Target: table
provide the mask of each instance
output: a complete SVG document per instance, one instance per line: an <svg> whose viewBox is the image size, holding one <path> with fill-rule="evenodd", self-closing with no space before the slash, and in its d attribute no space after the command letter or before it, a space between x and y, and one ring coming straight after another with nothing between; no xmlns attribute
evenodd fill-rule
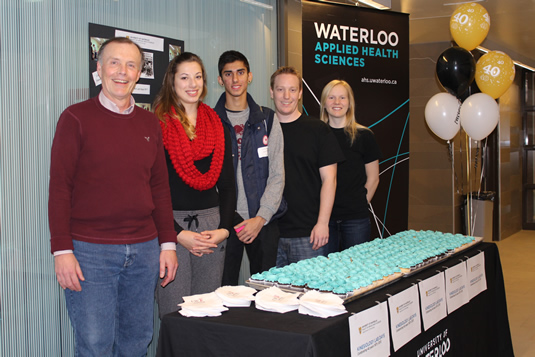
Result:
<svg viewBox="0 0 535 357"><path fill-rule="evenodd" d="M280 314L257 310L253 305L248 308L231 308L218 317L188 318L181 316L178 312L164 316L161 323L158 350L158 357L178 356L259 357L295 357L299 356L314 357L332 356L337 357L350 356L350 344L348 319L350 313L325 319L299 314L295 311L284 314ZM426 331L422 328L422 333L394 353L391 345L391 356L439 357L424 348L438 335L446 333L449 339L449 348L443 357L478 356L514 356L508 319L503 276L497 246L492 243L481 243L450 258L433 267L398 281L379 290L346 304L348 312L360 312L388 299L387 294L395 295L419 281L435 275L437 270L444 270L459 263L459 259L473 256L483 251L485 255L487 289L469 302Z"/></svg>

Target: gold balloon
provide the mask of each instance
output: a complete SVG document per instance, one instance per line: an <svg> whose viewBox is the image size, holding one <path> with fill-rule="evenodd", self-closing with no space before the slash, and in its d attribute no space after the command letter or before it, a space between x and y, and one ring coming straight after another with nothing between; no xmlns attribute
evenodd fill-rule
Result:
<svg viewBox="0 0 535 357"><path fill-rule="evenodd" d="M456 9L450 19L450 31L455 42L461 47L469 51L471 51L483 42L489 31L490 27L490 16L484 7L476 3L469 3L463 5Z"/></svg>
<svg viewBox="0 0 535 357"><path fill-rule="evenodd" d="M477 85L481 91L495 99L504 94L510 86L514 80L515 74L515 65L508 55L499 51L491 51L481 57L476 64L476 73L475 78Z"/></svg>

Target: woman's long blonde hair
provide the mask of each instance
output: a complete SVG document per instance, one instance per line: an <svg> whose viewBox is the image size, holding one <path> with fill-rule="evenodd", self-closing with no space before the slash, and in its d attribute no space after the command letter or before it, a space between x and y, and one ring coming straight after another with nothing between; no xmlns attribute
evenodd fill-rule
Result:
<svg viewBox="0 0 535 357"><path fill-rule="evenodd" d="M346 81L342 80L332 80L325 86L322 92L321 98L321 102L320 111L321 111L320 118L323 122L329 124L329 116L325 104L330 93L335 86L339 85L343 86L346 90L348 94L349 105L348 110L346 114L346 118L345 122L344 131L350 139L351 146L354 143L358 134L358 129L370 129L358 123L355 117L355 104L354 95L353 91L351 87Z"/></svg>
<svg viewBox="0 0 535 357"><path fill-rule="evenodd" d="M202 61L199 56L189 52L183 52L183 53L175 57L169 64L163 80L163 84L160 91L156 97L153 105L156 115L162 122L166 123L166 114L173 119L178 119L182 124L189 139L191 140L195 138L195 127L188 121L184 106L180 102L174 88L175 75L180 64L187 62L195 62L199 64L202 70L203 84L203 90L199 99L200 102L204 99L207 93L207 81L205 68ZM172 112L172 107L176 114L175 116Z"/></svg>

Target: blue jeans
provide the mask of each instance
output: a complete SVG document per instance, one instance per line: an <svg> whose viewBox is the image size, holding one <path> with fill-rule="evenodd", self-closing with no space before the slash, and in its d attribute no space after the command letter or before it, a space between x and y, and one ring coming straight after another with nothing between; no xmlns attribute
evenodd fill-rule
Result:
<svg viewBox="0 0 535 357"><path fill-rule="evenodd" d="M154 294L159 272L159 257L160 251L158 239L147 242L127 245L112 245L88 243L74 240L74 252L86 281L81 281L82 291L78 292L67 289L65 291L66 303L75 337L75 356L123 356L134 357L145 356L153 334L153 322Z"/></svg>
<svg viewBox="0 0 535 357"><path fill-rule="evenodd" d="M342 220L337 221L331 220L329 223L329 232L328 253L338 252L359 244L369 241L371 232L371 226L369 218L360 219Z"/></svg>
<svg viewBox="0 0 535 357"><path fill-rule="evenodd" d="M280 238L278 244L277 259L276 263L277 267L282 267L302 260L316 257L321 255L326 256L327 254L327 245L321 247L317 250L313 250L310 241L310 237L301 237L297 238Z"/></svg>

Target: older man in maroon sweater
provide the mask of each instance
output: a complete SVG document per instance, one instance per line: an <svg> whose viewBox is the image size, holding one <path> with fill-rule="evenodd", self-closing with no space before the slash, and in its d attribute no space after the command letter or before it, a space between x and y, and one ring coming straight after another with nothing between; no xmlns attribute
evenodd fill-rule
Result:
<svg viewBox="0 0 535 357"><path fill-rule="evenodd" d="M167 173L159 124L155 115L136 106L131 94L141 73L143 53L139 46L125 38L114 38L102 45L98 56L97 71L102 81L102 89L99 96L69 107L61 114L52 146L49 205L49 219L51 235L51 249L54 255L57 280L65 292L67 308L75 334L76 355L89 356L144 356L152 337L154 293L158 277L165 278L161 285L165 285L174 279L178 265L175 252L176 243Z"/></svg>

